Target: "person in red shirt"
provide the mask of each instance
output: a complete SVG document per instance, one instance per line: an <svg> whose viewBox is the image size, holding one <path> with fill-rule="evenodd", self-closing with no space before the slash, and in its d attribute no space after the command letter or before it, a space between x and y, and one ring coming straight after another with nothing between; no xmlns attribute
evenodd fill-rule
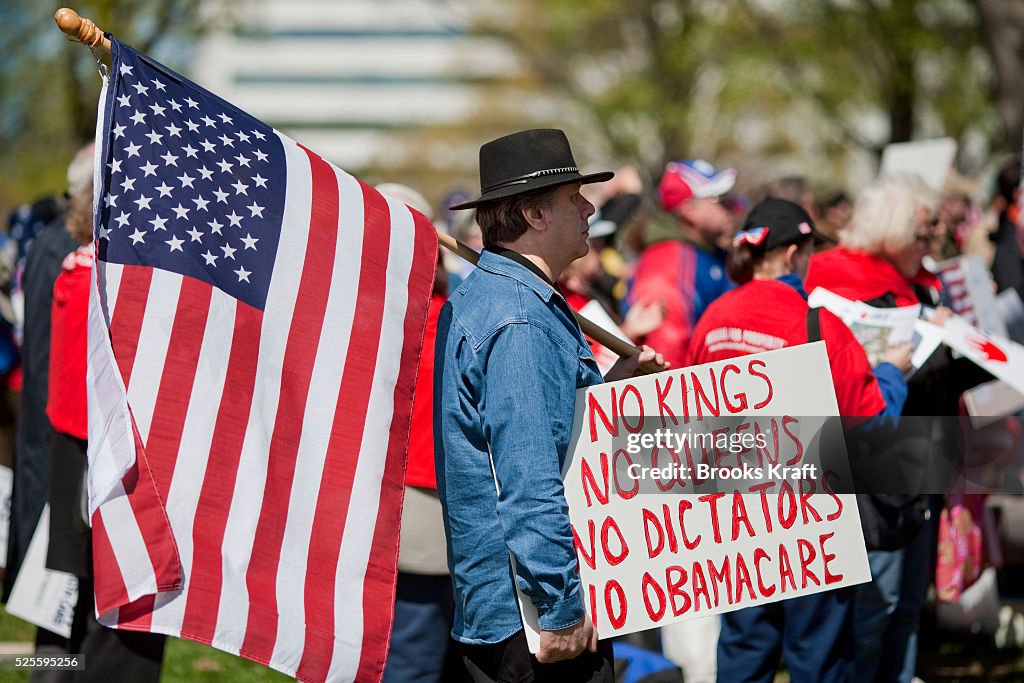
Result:
<svg viewBox="0 0 1024 683"><path fill-rule="evenodd" d="M691 365L808 343L809 308L802 282L813 250L816 233L812 219L800 205L770 197L753 207L736 238L727 265L730 277L740 286L712 303L697 324L687 353ZM852 681L854 661L851 633L853 628L852 589L841 589L744 609L723 615L717 655L719 680L759 680L765 671L775 671L781 651L793 682ZM898 415L907 394L902 372L910 368L910 345L892 348L874 370L861 346L841 320L825 310L818 310L820 337L825 343L838 405L846 427L856 426L877 415Z"/></svg>

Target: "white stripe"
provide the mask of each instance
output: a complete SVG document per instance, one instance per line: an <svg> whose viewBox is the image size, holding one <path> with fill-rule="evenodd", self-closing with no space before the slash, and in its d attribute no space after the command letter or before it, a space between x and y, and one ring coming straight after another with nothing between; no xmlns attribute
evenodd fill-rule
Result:
<svg viewBox="0 0 1024 683"><path fill-rule="evenodd" d="M198 502L205 478L231 350L231 338L237 305L236 299L213 287L205 331L199 355L188 408L182 430L182 436L165 505L181 561L183 584L182 590L161 594L154 608L152 622L154 631L170 634L180 634L193 562L193 526Z"/></svg>
<svg viewBox="0 0 1024 683"><path fill-rule="evenodd" d="M147 548L133 511L123 488L119 481L115 497L103 504L99 510L110 544L127 591L129 603L141 597L155 593L157 589L156 577Z"/></svg>
<svg viewBox="0 0 1024 683"><path fill-rule="evenodd" d="M169 344L183 276L160 269L153 269L147 300L132 372L128 382L127 399L143 444L147 444L148 438Z"/></svg>
<svg viewBox="0 0 1024 683"><path fill-rule="evenodd" d="M246 577L266 483L268 453L280 396L282 366L304 261L311 211L312 179L309 158L293 141L279 134L285 152L288 175L282 230L264 314L253 399L225 531L223 550L223 587L214 642L214 646L232 653L238 653L244 639L249 606Z"/></svg>
<svg viewBox="0 0 1024 683"><path fill-rule="evenodd" d="M109 263L96 258L94 262L99 274L99 285L103 294L101 301L104 305L104 309L108 326L115 308L121 280L124 268L123 264Z"/></svg>
<svg viewBox="0 0 1024 683"><path fill-rule="evenodd" d="M270 665L276 669L293 673L300 664L305 642L305 613L304 596L301 590L306 580L309 545L327 450L331 435L350 338L358 291L351 275L359 272L361 262L364 218L362 190L354 178L335 169L338 181L340 202L338 234L332 280L308 395L287 518L277 579L278 634Z"/></svg>
<svg viewBox="0 0 1024 683"><path fill-rule="evenodd" d="M124 495L119 487L120 480L135 462L135 442L122 379L111 348L109 330L101 308L100 296L96 281L92 281L89 298L87 344L88 349L87 364L88 458L88 489L90 517L102 503L114 495ZM102 263L99 272L117 276L111 279L119 281L121 267ZM108 535L117 532L108 530Z"/></svg>
<svg viewBox="0 0 1024 683"><path fill-rule="evenodd" d="M360 449L335 580L335 640L328 680L352 680L357 672L363 636L363 583L371 550L393 413L394 392L400 368L409 279L415 242L414 221L406 206L388 198L392 225L389 260L387 265L385 302L380 341Z"/></svg>

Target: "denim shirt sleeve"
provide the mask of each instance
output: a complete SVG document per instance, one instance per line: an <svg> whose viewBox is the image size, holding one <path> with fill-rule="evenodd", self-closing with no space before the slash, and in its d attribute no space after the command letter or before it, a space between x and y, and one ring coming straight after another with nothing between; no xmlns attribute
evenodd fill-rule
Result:
<svg viewBox="0 0 1024 683"><path fill-rule="evenodd" d="M531 322L509 324L495 335L486 359L482 420L499 488L497 512L505 543L516 562L516 581L538 609L540 628L550 631L572 626L584 618L584 610L577 564L561 475L561 464L566 454L560 451L553 432L564 427L566 408L571 422L579 357Z"/></svg>

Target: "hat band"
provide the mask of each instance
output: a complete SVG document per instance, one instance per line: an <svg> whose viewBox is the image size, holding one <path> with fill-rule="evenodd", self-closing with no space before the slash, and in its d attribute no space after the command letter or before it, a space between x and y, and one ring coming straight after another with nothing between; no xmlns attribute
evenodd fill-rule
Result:
<svg viewBox="0 0 1024 683"><path fill-rule="evenodd" d="M482 193L485 194L508 186L527 183L529 180L543 176L566 173L578 172L578 167L572 166L570 167L564 167L542 170L519 176L490 186L483 189Z"/></svg>

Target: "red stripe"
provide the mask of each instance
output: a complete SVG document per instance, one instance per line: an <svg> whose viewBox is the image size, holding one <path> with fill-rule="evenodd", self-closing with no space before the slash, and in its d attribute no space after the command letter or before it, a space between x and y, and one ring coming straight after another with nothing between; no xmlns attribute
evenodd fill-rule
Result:
<svg viewBox="0 0 1024 683"><path fill-rule="evenodd" d="M125 387L127 388L135 360L142 325L152 278L152 268L127 265L123 267L115 306L110 323L111 345Z"/></svg>
<svg viewBox="0 0 1024 683"><path fill-rule="evenodd" d="M152 615L155 605L155 594L146 595L131 603L120 608L118 615L118 629L148 632L151 631L152 621Z"/></svg>
<svg viewBox="0 0 1024 683"><path fill-rule="evenodd" d="M192 572L188 579L188 592L181 630L181 636L210 645L214 637L220 602L223 563L221 551L254 389L263 315L261 311L239 301L236 305L234 325L231 331L231 345L223 390L210 447L210 457L196 508L193 526L193 551Z"/></svg>
<svg viewBox="0 0 1024 683"><path fill-rule="evenodd" d="M385 663L393 619L401 511L414 395L427 313L436 270L437 238L433 225L423 216L416 212L416 240L408 291L408 304L404 325L404 341L399 374L394 394L394 412L391 425L386 463L369 564L365 575L363 593L363 641L356 681L380 681Z"/></svg>
<svg viewBox="0 0 1024 683"><path fill-rule="evenodd" d="M339 219L339 192L337 178L332 167L313 153L305 150L310 160L313 197L309 233L304 263L283 361L278 409L269 448L266 484L246 579L250 603L245 638L240 652L242 656L261 662L270 661L276 639L278 616L276 579L307 398L331 286Z"/></svg>
<svg viewBox="0 0 1024 683"><path fill-rule="evenodd" d="M346 358L314 516L307 559L307 578L304 593L304 601L307 627L303 656L295 676L301 680L322 680L327 676L334 647L335 580L340 550L362 438L380 338L386 287L386 270L389 254L391 232L389 207L381 194L359 182L363 192L364 213L362 249L358 288L348 352Z"/></svg>
<svg viewBox="0 0 1024 683"><path fill-rule="evenodd" d="M99 614L104 614L120 606L128 603L128 595L115 554L106 531L101 509L97 509L92 516L92 536L94 588L96 607Z"/></svg>
<svg viewBox="0 0 1024 683"><path fill-rule="evenodd" d="M184 277L182 283L153 413L153 418L146 446L146 456L161 500L166 501L179 449L207 323L213 289L211 285L189 277Z"/></svg>

